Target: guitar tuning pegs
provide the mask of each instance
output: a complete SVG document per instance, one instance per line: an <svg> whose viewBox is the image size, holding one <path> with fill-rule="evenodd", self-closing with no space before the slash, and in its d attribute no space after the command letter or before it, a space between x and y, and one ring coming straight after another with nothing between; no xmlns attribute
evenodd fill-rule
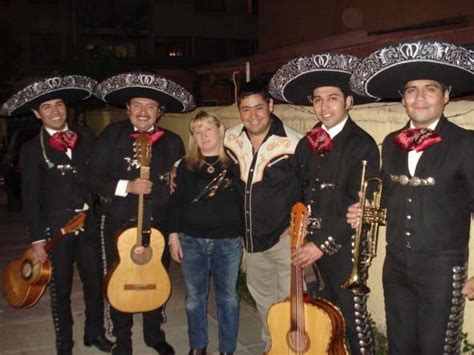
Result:
<svg viewBox="0 0 474 355"><path fill-rule="evenodd" d="M81 228L76 229L74 233L76 235L77 235L82 232L84 232L84 228L83 227L79 227Z"/></svg>

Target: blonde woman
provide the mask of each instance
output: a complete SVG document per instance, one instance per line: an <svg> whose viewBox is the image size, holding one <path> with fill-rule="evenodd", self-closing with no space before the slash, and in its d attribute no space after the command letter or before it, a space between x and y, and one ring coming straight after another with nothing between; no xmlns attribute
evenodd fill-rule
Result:
<svg viewBox="0 0 474 355"><path fill-rule="evenodd" d="M205 354L208 343L207 324L207 302L209 290L209 277L212 277L215 286L217 309L219 348L220 354L231 354L235 352L239 320L239 303L236 287L242 250L242 243L240 235L240 216L237 197L233 183L233 178L227 168L229 163L223 148L224 126L215 114L208 112L200 112L190 121L190 134L188 154L178 165L176 177L176 190L170 201L170 235L169 242L171 257L180 264L186 287L186 307L190 348L189 354Z"/></svg>

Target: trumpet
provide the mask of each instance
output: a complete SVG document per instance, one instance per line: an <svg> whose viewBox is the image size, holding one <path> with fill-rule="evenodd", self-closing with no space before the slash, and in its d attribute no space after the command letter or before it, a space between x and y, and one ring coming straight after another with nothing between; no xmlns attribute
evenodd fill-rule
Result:
<svg viewBox="0 0 474 355"><path fill-rule="evenodd" d="M363 159L362 163L361 186L360 184L361 197L359 202L361 211L354 239L353 254L353 268L350 276L341 287L350 291L357 295L366 294L370 293L370 288L366 284L368 274L368 270L377 252L377 248L379 225L386 225L386 209L380 208L382 189L382 180L379 178L365 178L367 161ZM373 195L371 206L366 205L366 195L369 184L375 184L375 189Z"/></svg>

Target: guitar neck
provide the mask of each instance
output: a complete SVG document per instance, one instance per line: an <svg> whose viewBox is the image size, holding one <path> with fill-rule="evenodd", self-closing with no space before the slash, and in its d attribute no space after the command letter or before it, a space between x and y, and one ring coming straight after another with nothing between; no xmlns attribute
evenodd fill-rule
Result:
<svg viewBox="0 0 474 355"><path fill-rule="evenodd" d="M144 198L145 198L144 194L139 194L138 199L138 204L137 225L137 245L141 245L143 244L142 235L143 228L144 208ZM150 168L147 166L142 166L140 169L140 178L145 179L149 179L150 177Z"/></svg>
<svg viewBox="0 0 474 355"><path fill-rule="evenodd" d="M61 229L54 235L52 239L48 240L48 241L45 246L45 248L44 248L47 253L49 253L57 244L66 233L63 232L63 229Z"/></svg>
<svg viewBox="0 0 474 355"><path fill-rule="evenodd" d="M292 265L291 268L291 276L290 295L291 315L290 313L291 325L291 330L300 330L304 329L304 310L303 287L303 268Z"/></svg>

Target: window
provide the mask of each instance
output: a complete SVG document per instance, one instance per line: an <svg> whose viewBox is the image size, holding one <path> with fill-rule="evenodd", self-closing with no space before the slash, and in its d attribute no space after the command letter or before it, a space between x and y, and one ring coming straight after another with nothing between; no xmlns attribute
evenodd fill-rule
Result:
<svg viewBox="0 0 474 355"><path fill-rule="evenodd" d="M49 3L54 4L58 3L58 0L30 0L31 3Z"/></svg>
<svg viewBox="0 0 474 355"><path fill-rule="evenodd" d="M176 57L191 56L191 38L187 37L159 37L155 44L155 55L158 57Z"/></svg>
<svg viewBox="0 0 474 355"><path fill-rule="evenodd" d="M259 1L257 0L245 0L246 4L247 12L252 15L258 15Z"/></svg>
<svg viewBox="0 0 474 355"><path fill-rule="evenodd" d="M92 57L101 57L112 56L116 58L135 58L137 54L136 44L130 41L122 41L115 38L93 37L89 37L84 43L84 49L86 54Z"/></svg>
<svg viewBox="0 0 474 355"><path fill-rule="evenodd" d="M226 40L222 39L208 38L196 38L195 43L195 54L197 57L206 58L212 59L213 61L225 58L226 56Z"/></svg>
<svg viewBox="0 0 474 355"><path fill-rule="evenodd" d="M218 11L222 12L225 11L225 0L195 0L195 11Z"/></svg>
<svg viewBox="0 0 474 355"><path fill-rule="evenodd" d="M252 40L233 40L232 43L233 57L241 57L248 56L252 55L256 53L257 43L256 41Z"/></svg>

